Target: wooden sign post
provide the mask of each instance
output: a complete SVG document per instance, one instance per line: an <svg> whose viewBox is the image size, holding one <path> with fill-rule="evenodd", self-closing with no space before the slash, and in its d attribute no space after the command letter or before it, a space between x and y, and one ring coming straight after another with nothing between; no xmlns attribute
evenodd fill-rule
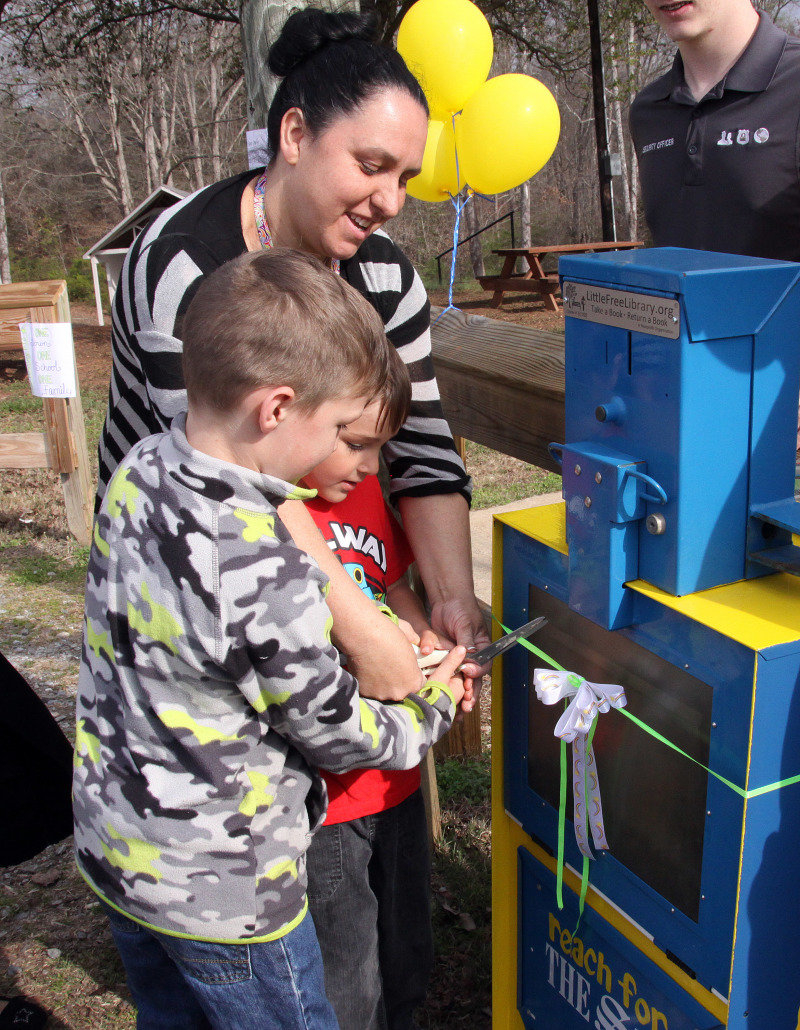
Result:
<svg viewBox="0 0 800 1030"><path fill-rule="evenodd" d="M94 491L89 467L82 407L76 370L76 396L67 398L48 398L43 400L45 423L45 433L30 432L0 435L0 469L50 468L59 473L65 500L69 529L79 543L88 546L91 535ZM0 285L0 356L22 351L19 323L49 323L70 321L69 301L65 281L46 281Z"/></svg>

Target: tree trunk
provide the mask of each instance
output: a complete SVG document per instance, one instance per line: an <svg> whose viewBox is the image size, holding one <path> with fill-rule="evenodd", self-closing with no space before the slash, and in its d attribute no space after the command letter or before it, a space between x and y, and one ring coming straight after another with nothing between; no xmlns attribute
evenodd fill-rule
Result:
<svg viewBox="0 0 800 1030"><path fill-rule="evenodd" d="M480 236L475 236L468 242L471 264L476 278L485 274L481 240ZM476 232L480 227L478 223L477 202L477 197L473 197L464 209L464 222L463 229L464 235L469 236Z"/></svg>
<svg viewBox="0 0 800 1030"><path fill-rule="evenodd" d="M183 75L184 95L188 119L188 133L191 140L195 160L189 163L188 173L195 189L201 189L204 184L204 169L203 150L199 128L199 122L196 85L197 81L196 68L188 63L184 54ZM210 181L216 182L220 180L223 175L214 175ZM190 61L194 56L193 49L189 49L189 55Z"/></svg>
<svg viewBox="0 0 800 1030"><path fill-rule="evenodd" d="M4 191L2 179L2 169L0 169L0 283L5 284L11 283L11 273L8 234L7 224L5 210Z"/></svg>
<svg viewBox="0 0 800 1030"><path fill-rule="evenodd" d="M241 0L240 13L244 74L247 91L247 104L248 126L250 130L260 129L266 126L268 110L277 87L277 81L267 70L267 54L288 16L298 6L296 0ZM359 11L359 0L315 0L315 6L334 11Z"/></svg>
<svg viewBox="0 0 800 1030"><path fill-rule="evenodd" d="M518 187L518 204L520 216L520 231L521 235L520 246L530 248L532 244L531 211L530 192L530 180L527 180Z"/></svg>
<svg viewBox="0 0 800 1030"><path fill-rule="evenodd" d="M128 170L124 144L124 139L121 127L121 113L116 88L110 82L106 99L109 116L120 196L124 213L128 214L134 207L133 195Z"/></svg>
<svg viewBox="0 0 800 1030"><path fill-rule="evenodd" d="M632 232L633 218L631 206L631 197L628 156L623 130L624 117L619 95L620 84L617 64L614 60L611 64L612 74L612 95L611 108L612 128L621 165L622 204L625 226L625 238L633 240Z"/></svg>

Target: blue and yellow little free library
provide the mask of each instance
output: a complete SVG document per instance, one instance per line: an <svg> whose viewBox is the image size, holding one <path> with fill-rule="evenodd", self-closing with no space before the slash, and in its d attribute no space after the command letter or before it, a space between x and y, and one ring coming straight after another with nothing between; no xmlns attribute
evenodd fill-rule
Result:
<svg viewBox="0 0 800 1030"><path fill-rule="evenodd" d="M800 507L794 499L800 353L800 264L668 248L562 258L559 266L565 315L566 440L551 447L562 466L564 502L495 517L493 608L508 628L545 614L549 624L531 641L556 662L592 682L622 685L628 707L598 715L593 743L609 851L594 850L582 916L579 912L583 860L572 829L571 777L561 772L561 742L552 734L562 707L541 705L531 682L543 659L517 646L503 658L493 698L494 1030L712 1030L796 1030L800 1025L800 611ZM556 888L559 848L563 849L563 907L559 907Z"/></svg>

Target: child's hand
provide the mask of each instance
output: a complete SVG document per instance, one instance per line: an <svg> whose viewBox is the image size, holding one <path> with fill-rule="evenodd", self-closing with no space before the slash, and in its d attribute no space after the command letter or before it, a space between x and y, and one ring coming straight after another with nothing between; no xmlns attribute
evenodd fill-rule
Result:
<svg viewBox="0 0 800 1030"><path fill-rule="evenodd" d="M478 699L474 687L474 678L462 675L464 680L464 694L455 721L461 722L466 714L473 710Z"/></svg>
<svg viewBox="0 0 800 1030"><path fill-rule="evenodd" d="M462 646L456 646L430 675L429 682L434 681L448 686L457 706L462 702L465 690L463 678L457 670L464 661L466 656L466 649Z"/></svg>
<svg viewBox="0 0 800 1030"><path fill-rule="evenodd" d="M415 630L411 624L402 618L398 618L397 624L399 628L403 633L409 642L413 645L421 645L421 639L419 635Z"/></svg>
<svg viewBox="0 0 800 1030"><path fill-rule="evenodd" d="M448 650L452 646L448 641L440 642L440 638L429 626L420 633L418 641L411 641L418 644L419 650L422 655L428 655L434 650L447 648Z"/></svg>

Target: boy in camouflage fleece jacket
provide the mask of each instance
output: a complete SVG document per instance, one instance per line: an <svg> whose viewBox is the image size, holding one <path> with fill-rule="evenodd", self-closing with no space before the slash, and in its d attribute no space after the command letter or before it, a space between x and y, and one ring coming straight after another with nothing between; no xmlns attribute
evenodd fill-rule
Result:
<svg viewBox="0 0 800 1030"><path fill-rule="evenodd" d="M379 318L365 300L311 257L279 249L236 259L205 281L185 316L183 357L189 410L167 433L140 441L117 470L97 518L87 584L84 644L78 695L74 790L76 856L80 870L107 908L139 1011L139 1027L336 1027L322 991L319 954L306 911L305 851L326 810L326 792L315 766L340 771L360 766L402 769L416 766L428 747L447 731L464 687L455 671L464 658L464 648L456 648L425 687L398 706L363 700L331 643L326 578L315 563L294 545L276 511L283 499L314 495L292 485L333 450L340 427L358 417L386 378L388 345Z"/></svg>

